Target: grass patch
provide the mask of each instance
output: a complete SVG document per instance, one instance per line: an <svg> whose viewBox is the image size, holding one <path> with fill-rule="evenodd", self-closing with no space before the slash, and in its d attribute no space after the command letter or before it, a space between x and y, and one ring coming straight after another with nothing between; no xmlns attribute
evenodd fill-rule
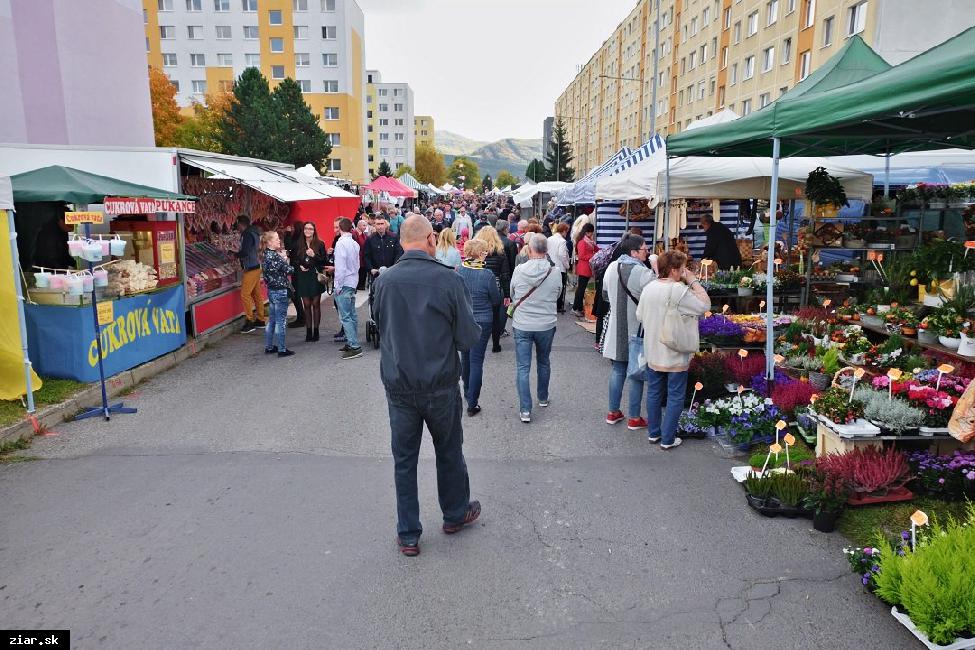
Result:
<svg viewBox="0 0 975 650"><path fill-rule="evenodd" d="M46 378L43 382L43 387L34 393L35 405L39 407L61 403L84 388L86 384L74 380ZM26 415L26 405L19 400L0 400L0 426L6 426L22 420Z"/></svg>
<svg viewBox="0 0 975 650"><path fill-rule="evenodd" d="M846 508L838 521L837 529L857 546L871 546L876 543L876 531L881 531L886 537L892 539L900 536L901 531L910 529L910 515L917 510L922 510L931 517L945 522L949 515L961 520L965 517L966 501L945 501L926 496L920 496L911 501L907 502L871 505Z"/></svg>
<svg viewBox="0 0 975 650"><path fill-rule="evenodd" d="M0 464L9 464L25 462L36 459L36 457L17 454L15 452L29 448L31 443L29 439L20 438L16 440L0 442Z"/></svg>

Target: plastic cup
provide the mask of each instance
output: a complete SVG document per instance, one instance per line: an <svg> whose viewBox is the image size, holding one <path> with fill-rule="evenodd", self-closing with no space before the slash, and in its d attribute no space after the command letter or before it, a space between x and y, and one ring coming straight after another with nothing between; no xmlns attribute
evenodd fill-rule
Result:
<svg viewBox="0 0 975 650"><path fill-rule="evenodd" d="M93 272L93 283L95 287L106 287L108 284L108 272L103 269L98 269Z"/></svg>
<svg viewBox="0 0 975 650"><path fill-rule="evenodd" d="M52 274L49 279L49 287L53 289L59 289L63 290L65 287L65 276L62 275Z"/></svg>
<svg viewBox="0 0 975 650"><path fill-rule="evenodd" d="M69 295L81 295L83 292L83 278L79 275L67 275L65 281L65 286Z"/></svg>
<svg viewBox="0 0 975 650"><path fill-rule="evenodd" d="M109 242L111 255L117 257L124 256L127 242L122 239L117 237Z"/></svg>
<svg viewBox="0 0 975 650"><path fill-rule="evenodd" d="M68 241L68 246L69 254L74 257L81 257L83 252L84 242L78 239L72 239Z"/></svg>
<svg viewBox="0 0 975 650"><path fill-rule="evenodd" d="M50 280L51 274L44 272L34 272L35 286L38 288L48 288L50 285Z"/></svg>
<svg viewBox="0 0 975 650"><path fill-rule="evenodd" d="M92 291L94 286L94 279L92 275L87 272L81 275L83 282L83 292L88 293Z"/></svg>

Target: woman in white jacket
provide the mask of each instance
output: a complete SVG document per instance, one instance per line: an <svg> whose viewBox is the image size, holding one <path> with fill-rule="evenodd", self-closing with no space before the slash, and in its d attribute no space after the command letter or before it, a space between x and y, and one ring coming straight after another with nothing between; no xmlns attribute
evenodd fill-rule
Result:
<svg viewBox="0 0 975 650"><path fill-rule="evenodd" d="M553 263L557 272L561 274L562 289L557 300L557 313L565 313L564 303L567 281L567 273L570 267L569 252L566 237L569 230L569 225L565 223L560 223L555 226L555 233L548 238L548 248L549 256Z"/></svg>
<svg viewBox="0 0 975 650"><path fill-rule="evenodd" d="M639 297L644 289L656 276L646 265L650 249L643 236L627 233L620 242L621 256L607 267L602 283L603 297L610 305L609 317L605 327L603 356L613 362L609 382L609 410L606 419L607 424L616 424L624 419L621 404L629 356L629 339L638 334L640 324L636 314ZM644 387L644 378L629 378L627 427L632 430L645 429L649 424L641 416Z"/></svg>

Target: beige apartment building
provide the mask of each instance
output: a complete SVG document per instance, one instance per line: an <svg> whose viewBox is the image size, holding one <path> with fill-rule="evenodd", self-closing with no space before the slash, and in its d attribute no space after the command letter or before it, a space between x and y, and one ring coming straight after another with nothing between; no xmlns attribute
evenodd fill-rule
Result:
<svg viewBox="0 0 975 650"><path fill-rule="evenodd" d="M663 135L679 132L693 121L727 108L742 116L767 106L837 52L850 36L859 35L891 64L898 64L975 24L971 3L962 0L641 0L584 66L555 103L555 115L562 118L574 148L576 169L582 174L604 162L622 146L637 147L655 131Z"/></svg>
<svg viewBox="0 0 975 650"><path fill-rule="evenodd" d="M424 115L417 115L414 119L415 140L417 145L426 144L434 148L435 144L434 120L432 116Z"/></svg>

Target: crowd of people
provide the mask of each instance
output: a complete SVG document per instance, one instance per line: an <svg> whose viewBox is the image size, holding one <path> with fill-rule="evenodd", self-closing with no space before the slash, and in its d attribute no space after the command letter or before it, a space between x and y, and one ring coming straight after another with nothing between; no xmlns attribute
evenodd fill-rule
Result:
<svg viewBox="0 0 975 650"><path fill-rule="evenodd" d="M631 430L645 430L649 441L667 451L681 445L677 422L684 403L690 355L698 343L675 331L685 317L696 318L710 309L710 300L683 252L673 249L654 256L638 227L624 234L620 241L602 251L597 242L591 213L522 219L521 210L507 198L466 197L440 201L406 212L392 206L338 220L331 245L325 245L311 221L283 233L257 233L246 217L239 218L242 241L239 257L244 267L247 317L242 332L265 328L265 353L285 356L295 354L286 344L287 328L305 327L307 342L318 342L323 295L330 291L343 328L333 336L345 360L362 357L355 292L369 288L371 317L380 345L381 377L386 390L393 439L400 550L407 555L419 554L419 511L416 493L416 463L424 423L432 434L437 455L444 532L455 533L480 515L480 503L471 500L463 453L461 415L476 416L483 410L480 402L488 343L499 353L503 337L510 336L514 344L519 419L530 424L534 407L550 406L551 350L573 277L572 313L582 317L587 288L595 281L596 348L611 362L606 423L612 426L624 420ZM267 286L269 307L266 322L253 277L255 270ZM286 321L289 302L294 304L297 317L290 325ZM532 396L530 376L534 358L536 394ZM624 388L628 399L623 413Z"/></svg>

